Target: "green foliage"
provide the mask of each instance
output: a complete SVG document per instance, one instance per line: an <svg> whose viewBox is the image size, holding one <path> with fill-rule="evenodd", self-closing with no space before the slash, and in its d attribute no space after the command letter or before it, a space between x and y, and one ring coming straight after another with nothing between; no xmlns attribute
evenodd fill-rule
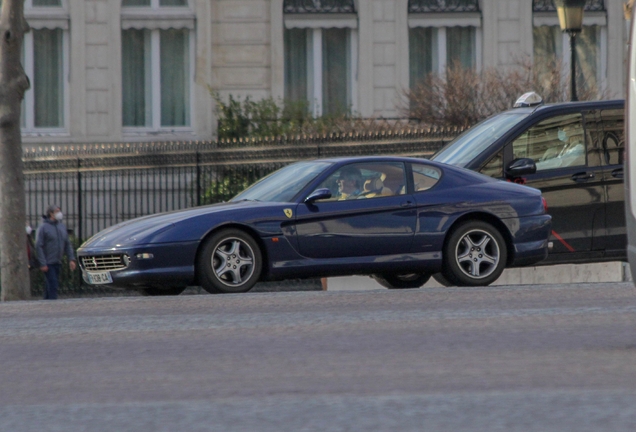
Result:
<svg viewBox="0 0 636 432"><path fill-rule="evenodd" d="M216 176L216 178L204 179L203 184L209 185L202 194L202 204L209 204L227 201L242 191L255 181L257 180L252 171L240 170L228 170L222 175Z"/></svg>
<svg viewBox="0 0 636 432"><path fill-rule="evenodd" d="M218 128L218 138L221 140L245 138L262 138L282 136L305 135L325 135L354 132L361 133L395 129L401 127L394 121L388 121L381 119L364 119L347 110L314 118L310 111L310 107L308 101L276 100L270 97L255 101L248 97L241 101L230 94L226 102L216 91L210 90L217 106Z"/></svg>
<svg viewBox="0 0 636 432"><path fill-rule="evenodd" d="M219 117L218 124L218 134L219 138L237 138L247 136L249 132L250 120L247 113L248 107L244 108L240 101L235 100L231 94L227 104L222 103L218 97L218 94L215 94L215 99L217 103L217 108Z"/></svg>
<svg viewBox="0 0 636 432"><path fill-rule="evenodd" d="M286 164L284 163L273 163L265 166L243 165L237 165L221 168L215 168L212 174L204 174L202 177L202 183L205 187L202 197L202 205L228 201L254 183L272 172Z"/></svg>
<svg viewBox="0 0 636 432"><path fill-rule="evenodd" d="M270 97L255 102L247 96L242 102L231 95L226 103L218 93L213 91L212 94L217 104L218 126L218 139L229 139L251 137L267 137L294 134L302 132L307 126L324 122L314 119L309 112L309 104L305 101L277 101Z"/></svg>

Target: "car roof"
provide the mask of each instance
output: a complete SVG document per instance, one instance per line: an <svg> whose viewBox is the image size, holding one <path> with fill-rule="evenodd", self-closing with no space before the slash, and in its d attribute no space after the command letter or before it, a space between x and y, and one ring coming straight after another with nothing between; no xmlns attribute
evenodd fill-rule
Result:
<svg viewBox="0 0 636 432"><path fill-rule="evenodd" d="M350 163L360 163L381 161L388 162L422 163L433 166L443 170L448 170L456 172L464 172L470 175L475 175L482 176L482 175L470 170L435 161L422 157L396 156L385 155L387 156L375 155L377 156L351 156L316 159L301 161L298 162L323 162L340 165L344 165Z"/></svg>
<svg viewBox="0 0 636 432"><path fill-rule="evenodd" d="M418 158L403 156L393 156L387 155L385 156L377 155L374 156L347 156L327 158L318 159L310 160L313 162L322 162L337 163L352 162L383 161L401 161L399 162L408 161L418 161L433 162L423 158Z"/></svg>
<svg viewBox="0 0 636 432"><path fill-rule="evenodd" d="M545 104L529 107L513 108L502 113L527 113L532 114L539 113L554 112L578 109L601 109L605 108L607 109L624 106L625 102L624 99L616 99L612 100L579 101L575 102L564 102Z"/></svg>

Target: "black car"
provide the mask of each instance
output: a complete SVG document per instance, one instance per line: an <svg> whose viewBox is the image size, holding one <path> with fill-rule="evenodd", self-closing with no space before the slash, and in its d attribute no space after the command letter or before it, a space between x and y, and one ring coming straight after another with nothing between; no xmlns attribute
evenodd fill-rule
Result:
<svg viewBox="0 0 636 432"><path fill-rule="evenodd" d="M541 190L553 219L551 240L553 247L547 259L539 264L579 263L626 260L626 235L624 205L623 165L624 143L624 100L576 102L545 104L534 94L526 94L516 103L517 107L489 118L471 128L444 147L431 158L433 160L478 171L489 176L527 185Z"/></svg>

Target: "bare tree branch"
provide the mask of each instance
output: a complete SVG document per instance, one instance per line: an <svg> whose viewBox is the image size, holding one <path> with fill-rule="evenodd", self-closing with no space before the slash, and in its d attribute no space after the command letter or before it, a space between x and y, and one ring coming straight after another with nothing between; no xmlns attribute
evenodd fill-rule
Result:
<svg viewBox="0 0 636 432"><path fill-rule="evenodd" d="M549 69L540 74L529 59L518 59L514 67L503 70L496 68L486 68L481 71L463 67L459 64L453 64L448 67L444 75L430 74L412 88L405 91L407 104L401 107L402 115L412 119L416 119L428 126L466 128L492 115L511 108L517 98L527 91L536 91L546 103L566 101L570 98L563 80L567 76L560 62L554 61ZM607 91L599 91L595 84L583 81L579 83L579 96L581 100L605 99L611 97Z"/></svg>

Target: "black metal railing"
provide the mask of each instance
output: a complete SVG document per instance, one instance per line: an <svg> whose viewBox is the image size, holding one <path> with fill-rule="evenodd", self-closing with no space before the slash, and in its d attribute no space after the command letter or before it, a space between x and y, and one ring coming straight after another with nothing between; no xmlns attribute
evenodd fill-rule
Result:
<svg viewBox="0 0 636 432"><path fill-rule="evenodd" d="M84 240L105 228L132 218L228 200L256 180L285 165L298 160L326 157L387 154L428 157L459 133L459 129L400 129L373 132L361 134L353 132L336 134L286 137L274 137L263 139L239 139L203 142L177 142L50 145L43 147L24 148L24 165L27 214L28 221L35 229L41 222L41 216L50 203L60 206L76 247ZM93 288L82 285L78 273L71 274L66 269L62 276L61 295L85 295L111 293L109 289ZM41 295L42 277L34 274L34 295Z"/></svg>
<svg viewBox="0 0 636 432"><path fill-rule="evenodd" d="M284 0L283 12L287 14L318 13L355 13L356 11L354 0Z"/></svg>
<svg viewBox="0 0 636 432"><path fill-rule="evenodd" d="M556 8L553 0L533 0L533 12L555 12ZM595 11L605 11L604 0L586 0L584 10L592 12Z"/></svg>
<svg viewBox="0 0 636 432"><path fill-rule="evenodd" d="M408 7L408 13L426 13L449 12L480 12L478 0L409 0Z"/></svg>

